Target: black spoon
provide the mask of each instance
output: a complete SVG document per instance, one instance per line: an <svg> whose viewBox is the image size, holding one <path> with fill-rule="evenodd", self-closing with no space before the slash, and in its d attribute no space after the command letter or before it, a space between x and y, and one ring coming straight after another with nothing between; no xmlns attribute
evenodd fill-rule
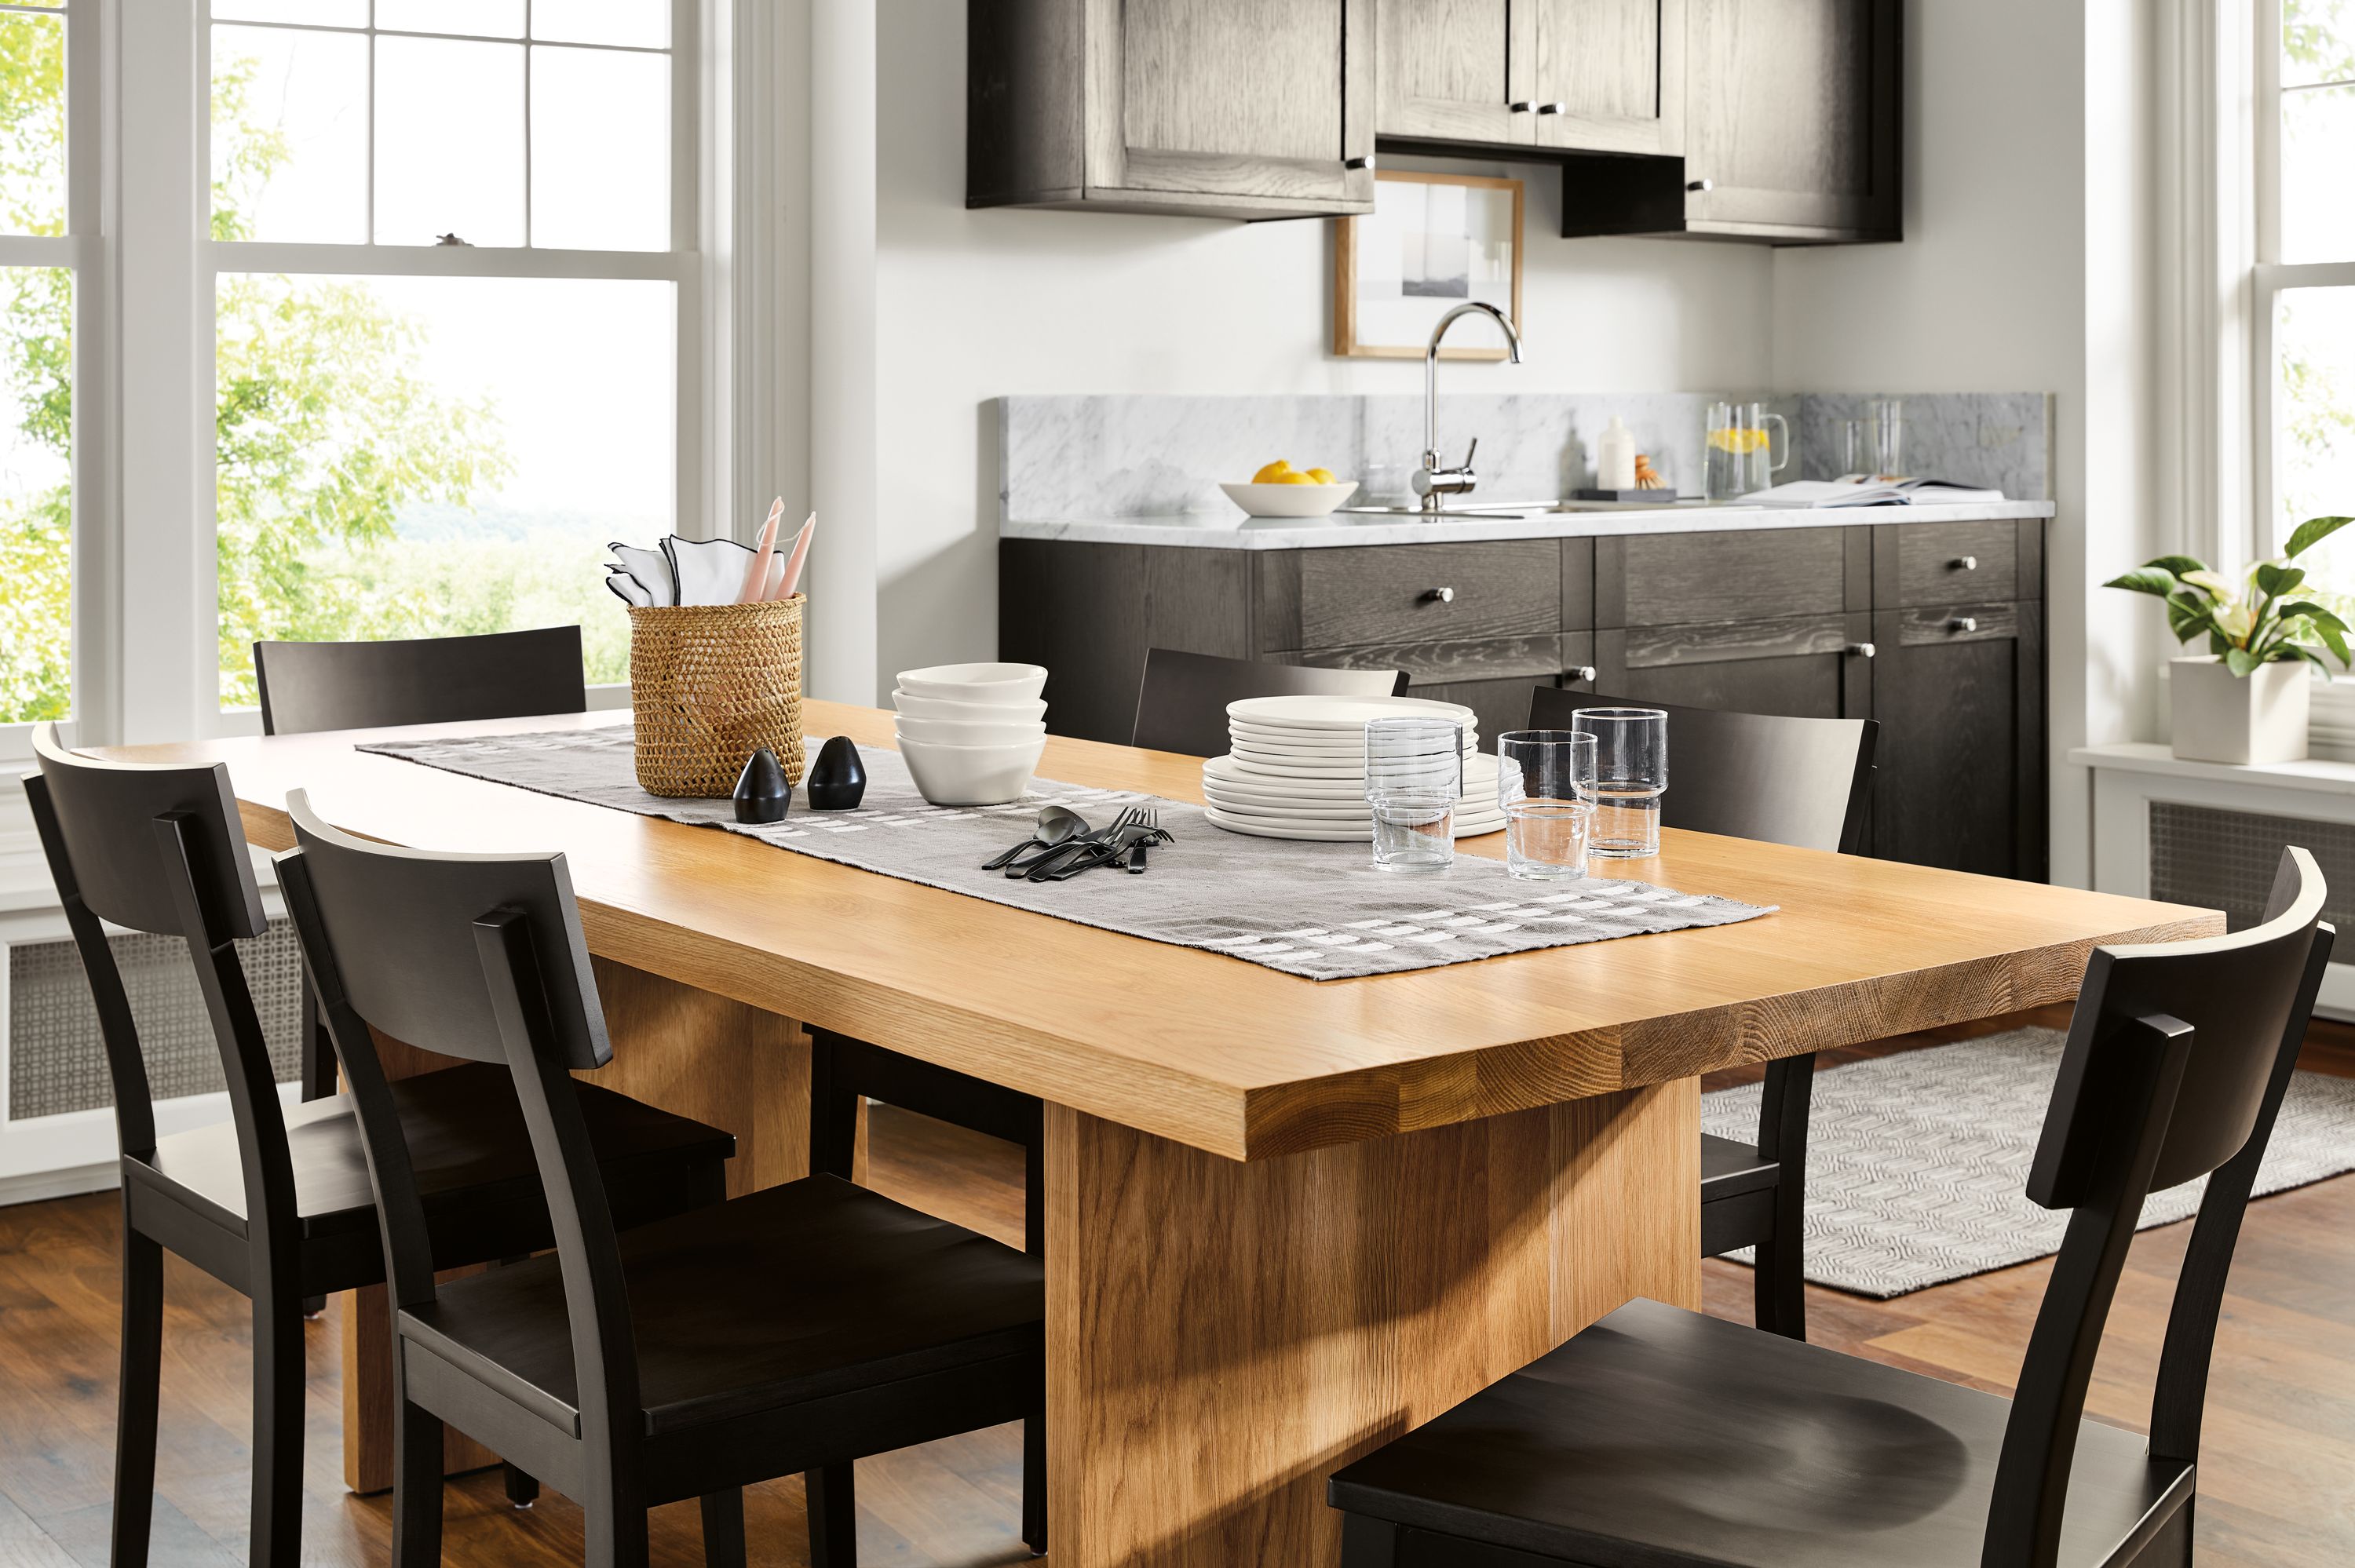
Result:
<svg viewBox="0 0 2355 1568"><path fill-rule="evenodd" d="M1077 813L1060 805L1050 805L1041 810L1032 837L995 857L981 868L993 870L1004 868L1026 852L1034 849L1053 850L1077 835L1090 831L1088 822Z"/></svg>

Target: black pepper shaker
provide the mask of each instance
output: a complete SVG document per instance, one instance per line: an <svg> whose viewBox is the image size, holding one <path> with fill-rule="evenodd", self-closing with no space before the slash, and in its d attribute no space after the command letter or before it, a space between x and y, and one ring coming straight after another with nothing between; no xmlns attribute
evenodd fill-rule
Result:
<svg viewBox="0 0 2355 1568"><path fill-rule="evenodd" d="M733 792L734 815L739 823L771 824L783 821L789 811L792 788L773 751L762 747L754 752L744 768Z"/></svg>
<svg viewBox="0 0 2355 1568"><path fill-rule="evenodd" d="M810 809L826 811L850 810L860 805L868 778L862 760L848 736L837 736L828 739L819 751L805 778L805 786Z"/></svg>

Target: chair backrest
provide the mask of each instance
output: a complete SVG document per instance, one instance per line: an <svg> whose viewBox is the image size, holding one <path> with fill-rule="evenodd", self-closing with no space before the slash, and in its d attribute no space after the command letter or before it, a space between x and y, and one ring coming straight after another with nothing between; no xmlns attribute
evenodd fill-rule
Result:
<svg viewBox="0 0 2355 1568"><path fill-rule="evenodd" d="M1870 720L1811 718L1727 712L1540 686L1532 694L1529 724L1534 728L1570 729L1575 710L1584 707L1646 707L1668 714L1669 787L1661 800L1661 821L1667 826L1828 851L1858 853L1862 843L1879 724Z"/></svg>
<svg viewBox="0 0 2355 1568"><path fill-rule="evenodd" d="M1132 737L1135 747L1200 757L1224 754L1229 743L1227 707L1231 702L1250 697L1303 694L1357 696L1401 695L1407 691L1408 676L1404 671L1325 669L1232 659L1154 648L1147 651Z"/></svg>
<svg viewBox="0 0 2355 1568"><path fill-rule="evenodd" d="M581 631L577 625L490 634L383 641L323 642L260 641L253 648L264 733L273 735L581 712L586 705Z"/></svg>
<svg viewBox="0 0 2355 1568"><path fill-rule="evenodd" d="M102 923L186 939L224 1068L243 1164L250 1234L263 1245L294 1244L293 1172L272 1061L234 941L264 934L267 924L226 767L155 766L112 762L76 755L59 744L53 725L42 724L32 734L40 770L24 780L31 814L92 991L113 1088L120 1145L124 1157L144 1160L155 1154L155 1136L150 1086L123 980Z"/></svg>
<svg viewBox="0 0 2355 1568"><path fill-rule="evenodd" d="M2241 933L2196 941L2096 948L2088 963L2026 1192L2035 1203L2073 1212L2023 1366L1997 1475L1983 1561L1987 1564L2054 1562L2078 1425L2104 1326L2146 1196L2213 1172L2177 1287L2154 1403L2150 1451L2158 1458L2194 1461L2213 1331L2238 1229L2301 1044L2335 934L2319 917L2327 889L2311 854L2295 846L2285 851L2264 923Z"/></svg>
<svg viewBox="0 0 2355 1568"><path fill-rule="evenodd" d="M635 1343L611 1213L570 1072L604 1065L612 1055L566 865L561 854L477 855L404 849L357 839L325 822L301 790L288 798L298 846L277 860L290 913L357 1114L381 1223L389 1287L397 1308L415 1308L435 1298L432 1250L405 1136L374 1045L371 1028L428 1049L508 1066L546 1194L566 1294L584 1436L603 1446L634 1441L639 1399Z"/></svg>

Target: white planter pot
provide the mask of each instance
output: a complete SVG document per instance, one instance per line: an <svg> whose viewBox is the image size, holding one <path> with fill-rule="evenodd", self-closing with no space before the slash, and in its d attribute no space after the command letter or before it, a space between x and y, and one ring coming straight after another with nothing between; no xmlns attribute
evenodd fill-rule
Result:
<svg viewBox="0 0 2355 1568"><path fill-rule="evenodd" d="M2169 677L2173 756L2181 759L2246 765L2297 760L2307 758L2310 683L2307 667L2302 660L2266 663L2246 677L2235 677L2218 657L2211 655L2178 657L2170 661Z"/></svg>

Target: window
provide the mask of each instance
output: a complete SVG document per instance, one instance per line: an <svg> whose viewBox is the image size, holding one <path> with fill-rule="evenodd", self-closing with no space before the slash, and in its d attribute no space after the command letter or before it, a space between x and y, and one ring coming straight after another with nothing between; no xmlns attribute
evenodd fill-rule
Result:
<svg viewBox="0 0 2355 1568"><path fill-rule="evenodd" d="M211 0L209 267L215 312L214 524L219 708L254 706L250 646L255 640L424 637L579 621L592 684L626 678L627 621L597 569L612 540L647 545L698 512L677 432L695 428L696 260L693 4L670 0Z"/></svg>
<svg viewBox="0 0 2355 1568"><path fill-rule="evenodd" d="M68 717L73 709L73 407L76 287L88 213L80 186L89 184L82 159L69 157L69 63L81 18L66 0L7 0L0 5L0 726Z"/></svg>
<svg viewBox="0 0 2355 1568"><path fill-rule="evenodd" d="M2355 205L2348 201L2346 171L2355 164L2355 0L2261 0L2258 48L2257 233L2254 313L2259 554L2276 553L2297 523L2315 514L2355 512ZM2355 549L2341 537L2316 551L2331 582L2355 577Z"/></svg>

